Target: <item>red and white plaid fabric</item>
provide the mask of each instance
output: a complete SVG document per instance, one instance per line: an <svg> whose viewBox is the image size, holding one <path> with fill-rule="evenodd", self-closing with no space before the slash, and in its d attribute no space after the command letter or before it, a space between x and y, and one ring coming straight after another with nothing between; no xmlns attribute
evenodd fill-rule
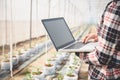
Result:
<svg viewBox="0 0 120 80"><path fill-rule="evenodd" d="M84 61L89 64L89 80L120 80L120 0L113 0L112 2L108 3L108 4L102 16L102 18L98 28L98 43L99 43L95 50L96 51L94 51L90 53L85 56L84 57Z"/></svg>

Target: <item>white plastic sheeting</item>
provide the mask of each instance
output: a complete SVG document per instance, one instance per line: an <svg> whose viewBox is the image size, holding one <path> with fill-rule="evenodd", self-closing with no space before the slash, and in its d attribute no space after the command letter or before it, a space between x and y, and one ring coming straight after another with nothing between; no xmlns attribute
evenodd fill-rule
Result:
<svg viewBox="0 0 120 80"><path fill-rule="evenodd" d="M32 0L32 34L32 38L35 37L42 36L40 35L45 35L45 31L43 26L41 22L41 19L45 18L60 17L64 17L66 20L69 26L72 27L81 25L83 23L95 23L100 20L99 19L106 5L110 0ZM12 28L12 35L13 43L19 42L22 41L29 39L30 39L30 6L31 0L13 0L12 2L12 6L10 6L11 4L10 0L0 0L0 37L0 45L4 44L2 43L9 44L10 42L10 34L9 36L10 30L10 25ZM12 13L11 11L12 9ZM11 25L12 23L12 27Z"/></svg>

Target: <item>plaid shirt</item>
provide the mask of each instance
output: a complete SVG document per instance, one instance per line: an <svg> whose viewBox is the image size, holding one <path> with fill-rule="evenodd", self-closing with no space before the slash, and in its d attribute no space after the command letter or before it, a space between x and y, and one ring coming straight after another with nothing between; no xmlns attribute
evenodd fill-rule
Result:
<svg viewBox="0 0 120 80"><path fill-rule="evenodd" d="M108 3L108 4L102 16L102 18L100 24L98 28L98 45L95 50L95 51L92 52L84 56L84 61L89 64L89 74L90 80L120 80L120 0L113 0L112 2Z"/></svg>

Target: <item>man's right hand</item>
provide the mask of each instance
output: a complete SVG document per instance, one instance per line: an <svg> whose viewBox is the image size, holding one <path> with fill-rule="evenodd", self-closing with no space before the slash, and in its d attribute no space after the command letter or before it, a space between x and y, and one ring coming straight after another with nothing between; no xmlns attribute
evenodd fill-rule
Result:
<svg viewBox="0 0 120 80"><path fill-rule="evenodd" d="M89 34L86 36L85 37L83 40L84 43L86 43L90 40L92 39L95 43L96 42L98 41L98 35L96 33L93 33Z"/></svg>

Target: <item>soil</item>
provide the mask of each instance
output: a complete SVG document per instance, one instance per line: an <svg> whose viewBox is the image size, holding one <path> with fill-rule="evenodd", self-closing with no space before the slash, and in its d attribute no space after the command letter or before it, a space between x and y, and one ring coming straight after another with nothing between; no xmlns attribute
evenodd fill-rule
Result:
<svg viewBox="0 0 120 80"><path fill-rule="evenodd" d="M54 65L51 64L45 64L45 66L50 67Z"/></svg>

